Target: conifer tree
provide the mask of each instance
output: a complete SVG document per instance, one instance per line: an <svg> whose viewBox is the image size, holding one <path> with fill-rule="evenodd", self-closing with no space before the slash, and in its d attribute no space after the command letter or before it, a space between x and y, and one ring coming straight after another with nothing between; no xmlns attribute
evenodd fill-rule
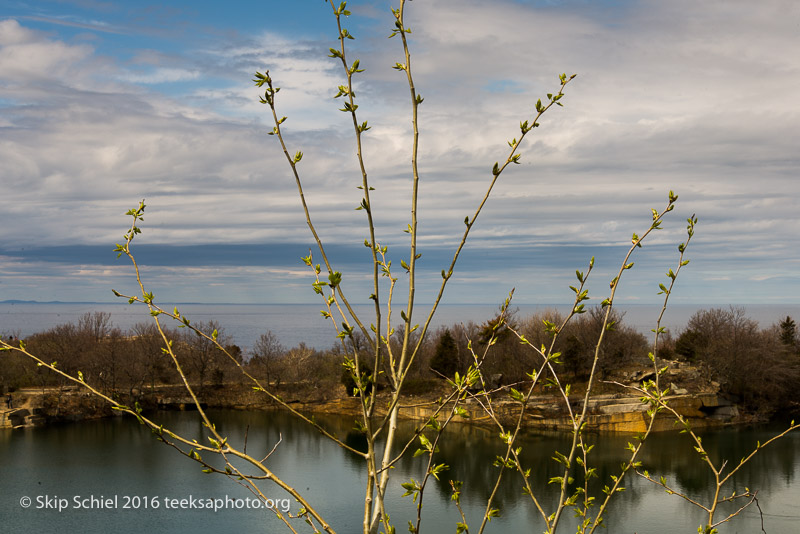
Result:
<svg viewBox="0 0 800 534"><path fill-rule="evenodd" d="M458 349L457 345L449 329L446 329L442 335L437 345L435 353L431 360L430 365L431 369L437 373L446 377L453 377L456 371L460 371L460 365Z"/></svg>

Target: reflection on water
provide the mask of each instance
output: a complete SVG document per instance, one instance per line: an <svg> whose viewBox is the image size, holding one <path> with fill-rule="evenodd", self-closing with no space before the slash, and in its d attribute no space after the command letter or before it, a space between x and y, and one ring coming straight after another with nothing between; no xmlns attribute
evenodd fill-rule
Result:
<svg viewBox="0 0 800 534"><path fill-rule="evenodd" d="M167 509L163 504L155 509L74 509L73 505L61 511L37 506L36 497L132 496L165 498L245 498L248 491L223 477L199 473L201 469L155 439L132 419L111 419L0 433L0 477L3 489L0 510L4 532L55 531L108 532L110 524L116 532L168 531L173 532L223 531L282 532L284 528L268 511L224 509L217 512L194 509ZM281 412L248 412L212 411L218 429L233 443L246 444L248 453L262 457L281 441L267 464L310 498L340 533L357 532L363 503L364 484L361 459L331 443L299 421ZM504 451L495 431L465 425L453 425L440 445L439 461L451 468L425 492L424 532L452 532L459 515L450 500L449 479L461 480L465 484L462 499L470 525L477 526L497 474L493 459ZM737 490L758 489L767 533L794 533L800 516L800 486L797 482L799 435L791 435L763 451L736 478ZM609 513L607 532L652 533L695 532L703 514L635 475L625 482L628 490L618 496ZM686 434L657 434L645 447L640 459L652 474L665 477L671 485L703 503L712 498L713 477L693 451ZM552 451L567 452L569 437L558 433L528 433L521 443L523 464L531 469L531 479L546 508L551 510L556 501L555 488L545 482L561 474ZM488 532L542 532L543 525L528 497L522 496L520 476L508 473L495 502L503 516L492 521ZM780 428L759 427L704 432L703 441L713 460L726 459L733 467L759 441L763 443ZM401 483L412 477L420 481L426 458L407 457L396 466L389 510L399 532L415 514L410 498L401 499ZM596 435L589 437L596 446L591 455L604 484L624 460L628 436ZM207 432L191 412L165 412L157 415L166 426L205 442ZM317 419L354 449L364 450L365 442L349 417L328 416ZM761 532L758 510L753 507L734 523L721 527L721 533ZM265 486L266 495L273 498L285 498L275 487ZM33 505L25 510L19 503L23 496L33 497ZM410 437L412 424L404 421L399 430ZM573 531L571 513L563 532Z"/></svg>

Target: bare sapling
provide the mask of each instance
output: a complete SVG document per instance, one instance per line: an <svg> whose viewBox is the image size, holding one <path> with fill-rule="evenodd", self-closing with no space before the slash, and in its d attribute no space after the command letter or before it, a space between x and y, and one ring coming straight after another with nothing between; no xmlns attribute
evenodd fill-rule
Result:
<svg viewBox="0 0 800 534"><path fill-rule="evenodd" d="M132 222L115 252L131 261L136 284L135 292L113 292L118 297L147 307L161 343L161 356L176 372L205 429L207 442L198 442L163 426L137 404L130 407L86 379L81 371L73 374L29 351L24 341L14 345L0 339L1 350L19 352L64 379L78 385L119 412L128 413L150 429L156 438L199 465L204 472L228 477L266 503L266 487L277 486L298 503L295 513L269 508L290 532L337 532L317 506L270 468L270 455L283 444L280 438L270 449L248 454L246 441L237 444L221 433L202 404L198 384L190 380L186 362L178 353L174 336L166 325L176 324L213 345L252 389L294 415L361 461L365 478L359 521L362 534L396 533L397 521L388 513L387 498L389 487L402 487L415 504L415 514L407 520L410 533L422 532L426 488L432 480L448 482L460 517L455 531L483 533L500 511L496 502L499 487L513 476L549 534L565 530L564 512L570 511L579 518L578 533L593 533L602 525L612 498L625 489L623 482L632 471L708 512L708 523L700 529L708 534L756 501L756 492L748 489L723 498L721 490L735 472L765 446L799 426L794 426L760 446L723 477L725 466L713 463L687 421L671 406L659 379L667 369L658 353L662 318L680 270L690 262L684 257L698 219L689 217L686 240L679 245L678 265L667 270L667 281L659 286L664 297L649 356L656 376L638 387L611 382L636 393L647 406L647 430L627 443L629 453L619 472L598 489L590 481L598 477L586 432L590 402L597 393L606 334L614 329L615 295L627 271L634 267L633 258L651 233L658 231L679 198L670 190L665 207L652 210L641 234L633 233L627 252L600 305L602 316L588 377L577 395L565 377L557 341L568 324L587 310L587 282L595 266L593 257L584 271L577 270L570 310L561 321L544 320L548 343L535 344L509 320L513 288L489 330L485 343L469 342L470 366L445 377L449 388L432 406L432 416L416 425L410 437L397 431L411 371L414 367L468 238L501 176L521 160L524 143L554 106L562 106L566 89L577 75L560 74L552 92L532 104L533 111L522 119L507 149L494 164L487 164L484 185L449 261L443 268L431 306L423 312L417 309L421 229L418 219L420 184L425 178L419 160L422 98L415 84L405 0L392 10L393 26L390 36L398 43L400 59L393 65L407 85L412 129L410 163L408 171L408 248L396 253L384 244L394 238L378 236L376 220L382 215L371 194L375 187L362 147L371 127L363 117L353 86L365 67L348 46L355 38L345 26L350 13L345 2L329 1L338 37L328 56L341 65L342 82L334 96L353 133L356 162L360 176L356 209L363 212L366 235L363 244L370 252L370 313L363 316L355 311L365 298L351 296L347 278L336 269L307 202L304 188L303 151L289 145L285 130L291 123L281 112L279 74L256 72L253 82L261 91L260 102L267 106L272 122L269 134L280 145L296 187L306 223L317 247L301 260L309 268L312 288L322 301L321 315L331 322L344 355L342 365L350 375L358 405L357 428L365 436L365 447L357 450L314 419L283 400L273 383L256 375L222 342L219 331L205 331L178 310L164 308L149 289L134 253L133 241L140 233L145 210L145 200L126 213ZM472 489L447 476L448 466L439 459L439 447L451 423L469 419L468 405L482 410L499 436L503 451L496 459L496 477L480 516L472 519L462 506L462 493ZM703 505L651 476L643 467L638 457L659 416L670 413L692 438L696 449L716 477L716 494L711 505ZM548 481L556 497L554 508L548 509L545 496L537 494L531 481L532 471L521 458L521 435L529 421L530 405L545 384L554 392L569 424L570 444L565 450L552 452L560 473ZM484 370L501 334L509 330L535 359L524 381L509 385L495 385ZM420 457L418 477L399 480L393 468L406 456ZM718 503L741 500L742 507L718 521ZM510 401L516 409L513 419L501 417L499 406ZM401 277L408 288L405 296L395 294ZM276 340L264 338L265 351Z"/></svg>

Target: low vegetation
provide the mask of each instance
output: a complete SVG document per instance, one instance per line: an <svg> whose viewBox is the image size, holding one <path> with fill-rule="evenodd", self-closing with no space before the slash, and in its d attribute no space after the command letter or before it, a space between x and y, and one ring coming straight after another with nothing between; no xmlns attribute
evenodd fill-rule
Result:
<svg viewBox="0 0 800 534"><path fill-rule="evenodd" d="M742 407L763 417L799 410L794 390L800 383L800 337L791 316L764 329L747 316L743 308L701 310L694 314L680 334L663 336L660 349L661 358L689 363L709 382L740 403ZM69 374L80 374L108 394L140 396L161 386L180 385L181 377L163 359L161 338L153 323L140 323L126 331L114 327L109 312L86 313L78 322L59 325L25 339L28 347ZM218 331L218 341L243 364L250 374L279 390L308 391L313 401L321 391L333 396L351 394L356 387L351 373L341 371L345 353L338 343L322 351L303 344L287 349L270 330L261 335L250 350L242 351L216 322L196 325L205 331ZM438 391L446 378L466 371L472 359L471 350L483 351L496 321L493 317L482 324L468 323L441 327L427 336L410 371L407 395ZM247 382L232 360L207 339L178 327L167 331L189 379L204 396L212 395L223 386ZM595 343L603 322L602 309L596 307L573 319L560 335L555 350L561 353L562 376L577 385L588 378L594 357ZM599 363L600 379L615 380L624 372L649 367L647 338L624 322L624 314L613 311L614 328L607 332ZM525 374L533 364L531 352L508 329L496 333L494 348L484 364L485 375L494 377L497 385L518 386L530 380ZM21 353L8 353L0 372L0 389L10 391L21 388L55 388L68 386L66 378L41 368ZM549 341L545 322L560 323L564 319L555 309L522 317L512 314L506 322L535 346ZM390 341L401 344L403 333L399 327ZM362 376L372 376L374 371L362 363ZM348 343L364 343L357 332ZM379 372L377 382L379 389L385 386ZM611 392L618 390L616 386L604 385Z"/></svg>

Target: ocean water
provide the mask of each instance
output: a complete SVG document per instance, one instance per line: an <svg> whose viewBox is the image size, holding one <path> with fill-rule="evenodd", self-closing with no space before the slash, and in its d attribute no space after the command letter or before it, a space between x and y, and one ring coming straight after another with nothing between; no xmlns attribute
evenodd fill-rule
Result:
<svg viewBox="0 0 800 534"><path fill-rule="evenodd" d="M335 330L330 319L324 319L320 313L321 306L304 304L186 304L177 306L180 312L194 323L215 320L234 343L246 350L252 346L261 334L271 331L287 349L302 343L320 349L329 348L337 342ZM0 303L0 335L6 336L26 337L62 324L77 323L84 314L99 311L110 313L112 325L126 331L136 324L153 320L145 306L123 303ZM488 304L462 305L440 305L433 323L433 328L469 322L482 323L498 313L498 305ZM781 305L749 304L743 306L747 316L759 322L763 329L789 316L800 322L800 306ZM617 308L625 313L623 322L650 336L660 311L659 307L644 305L622 305ZM723 305L702 306L681 304L669 307L661 324L677 335L685 326L692 314L701 309L717 307L728 308ZM566 313L570 306L558 305L523 305L517 305L517 318L523 318L536 312L554 308ZM369 325L373 307L366 305L355 307L365 323ZM415 314L415 322L423 321L430 309L430 305L421 304ZM395 309L395 325L400 324L399 309ZM171 304L166 309L173 309Z"/></svg>

